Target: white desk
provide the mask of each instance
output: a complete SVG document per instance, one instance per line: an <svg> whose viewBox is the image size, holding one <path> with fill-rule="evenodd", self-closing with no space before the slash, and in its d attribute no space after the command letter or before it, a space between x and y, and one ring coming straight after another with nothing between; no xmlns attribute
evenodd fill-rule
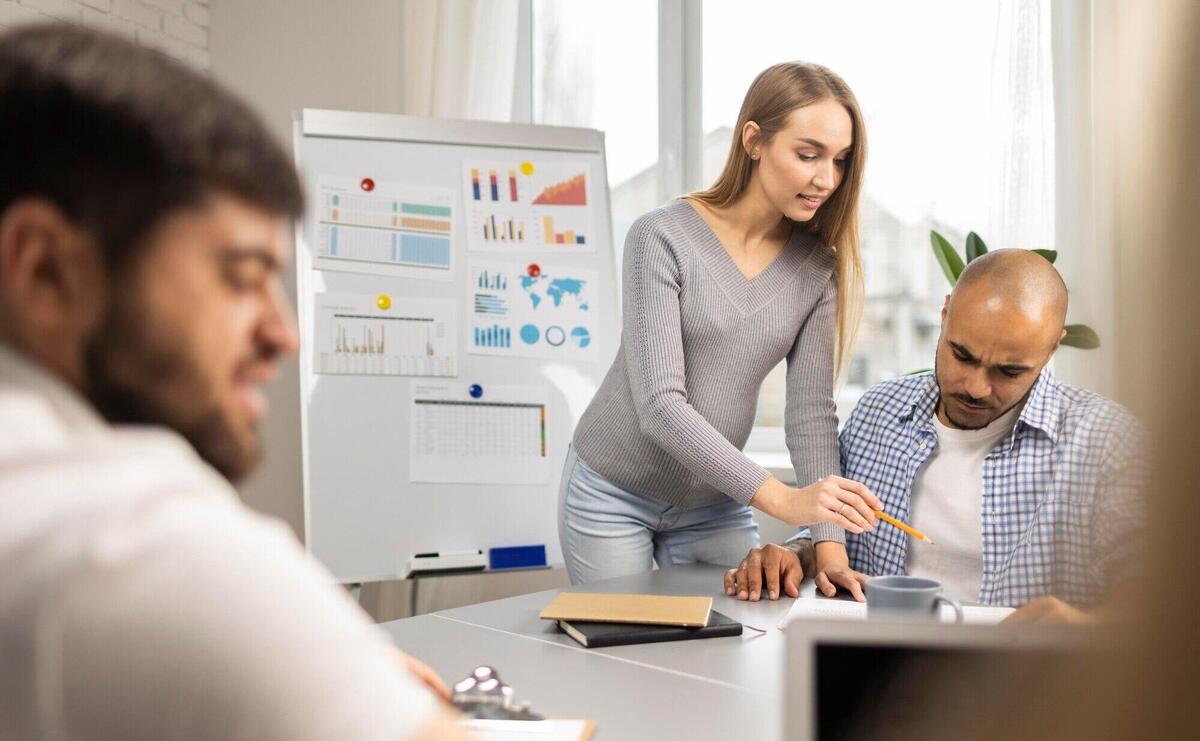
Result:
<svg viewBox="0 0 1200 741"><path fill-rule="evenodd" d="M599 739L781 739L785 635L775 627L791 606L792 600L740 602L722 592L723 567L692 564L574 587L570 591L658 594L712 595L714 609L736 620L766 630L765 635L745 628L743 636L593 649L585 649L557 630L553 622L539 620L538 613L562 588L390 622L383 625L399 648L425 661L448 682L455 682L480 664L491 664L514 689L517 701L529 701L535 711L559 717L583 717L595 720ZM815 587L807 580L803 593L811 595Z"/></svg>

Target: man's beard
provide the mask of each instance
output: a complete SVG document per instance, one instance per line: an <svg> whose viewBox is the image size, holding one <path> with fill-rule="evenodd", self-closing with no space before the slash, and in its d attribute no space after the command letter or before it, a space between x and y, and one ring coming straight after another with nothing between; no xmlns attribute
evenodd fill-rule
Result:
<svg viewBox="0 0 1200 741"><path fill-rule="evenodd" d="M935 366L934 371L935 381L938 391L938 405L944 411L946 418L954 428L966 431L974 431L983 429L1017 406L1024 403L1032 389L1028 390L1019 400L1009 407L981 424L977 423L969 424L954 418L951 413L950 406L944 402L944 392L941 385L937 359L935 356ZM960 395L951 395L961 398Z"/></svg>
<svg viewBox="0 0 1200 741"><path fill-rule="evenodd" d="M158 340L145 329L147 322L125 304L114 307L85 348L85 395L104 418L113 424L135 424L164 426L181 434L201 457L231 482L239 480L251 471L261 458L261 447L255 437L241 441L217 405L210 388L188 358L182 346ZM154 389L164 396L174 393L176 404L154 395Z"/></svg>

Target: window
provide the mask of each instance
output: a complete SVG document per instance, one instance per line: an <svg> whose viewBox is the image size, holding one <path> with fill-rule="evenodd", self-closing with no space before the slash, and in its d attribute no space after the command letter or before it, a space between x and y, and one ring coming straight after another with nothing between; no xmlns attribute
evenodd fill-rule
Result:
<svg viewBox="0 0 1200 741"><path fill-rule="evenodd" d="M625 233L635 218L679 193L658 192L659 101L674 99L685 81L660 78L658 49L687 48L701 36L701 141L685 146L701 177L685 189L709 185L724 163L743 96L754 77L770 64L797 59L820 63L839 73L857 94L866 122L870 149L860 223L867 298L854 356L848 361L837 402L843 422L862 392L877 381L931 367L940 324L940 307L949 288L930 251L928 231L933 227L961 247L968 231L977 231L991 247L1052 245L1054 237L1054 138L1048 0L998 0L988 3L933 0L918 3L854 0L826 3L809 0L702 0L700 24L657 22L695 11L697 0L614 0L605 4L533 0L534 122L595 127L606 131L616 252L620 257ZM783 450L784 367L780 365L763 384L751 449ZM662 109L664 120L682 120L691 102L686 93L683 110Z"/></svg>
<svg viewBox="0 0 1200 741"><path fill-rule="evenodd" d="M1003 3L964 3L951 0L909 3L850 1L831 3L766 0L750 3L707 0L703 8L703 172L706 183L715 178L724 161L743 96L758 72L779 61L802 60L826 65L843 77L855 92L866 119L869 149L861 222L867 300L854 356L848 363L839 400L839 416L843 421L864 388L878 381L931 366L940 324L939 312L948 286L931 254L928 231L935 228L961 247L967 231L977 230L992 246L1047 246L1053 241L1053 134L1048 43L1036 46L1018 61L1011 38L1029 39L1026 14L1044 12L1038 0L1013 0ZM1034 179L1042 200L1016 217L1028 228L1015 232L1034 243L1010 243L1012 215L997 206L1007 202L994 183L1009 182L1032 157L1042 168L1024 178L1022 188ZM760 397L756 427L777 428L783 425L784 376L782 365L768 377ZM780 430L769 447L784 447Z"/></svg>
<svg viewBox="0 0 1200 741"><path fill-rule="evenodd" d="M605 132L615 249L619 258L627 229L638 216L660 205L657 171L658 147L658 10L656 4L642 0L609 0L603 3L563 2L559 0L535 0L533 7L533 121L538 123L596 128Z"/></svg>

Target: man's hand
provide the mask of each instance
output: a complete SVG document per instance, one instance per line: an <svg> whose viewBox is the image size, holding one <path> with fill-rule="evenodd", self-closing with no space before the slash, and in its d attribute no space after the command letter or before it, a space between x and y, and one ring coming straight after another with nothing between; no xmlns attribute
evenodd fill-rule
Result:
<svg viewBox="0 0 1200 741"><path fill-rule="evenodd" d="M1072 606L1060 599L1052 596L1045 596L1036 599L1019 608L1002 621L1008 623L1022 622L1031 623L1073 624L1077 625L1093 623L1097 621L1096 617Z"/></svg>
<svg viewBox="0 0 1200 741"><path fill-rule="evenodd" d="M764 595L771 600L777 600L782 592L793 598L798 597L800 584L804 577L803 557L811 565L812 543L807 540L799 540L789 546L770 544L762 548L752 549L737 568L728 570L724 577L725 593L740 600L758 601Z"/></svg>
<svg viewBox="0 0 1200 741"><path fill-rule="evenodd" d="M431 690L443 701L449 703L451 696L449 688L442 680L428 665L397 649L396 652L408 671Z"/></svg>
<svg viewBox="0 0 1200 741"><path fill-rule="evenodd" d="M814 577L817 589L826 597L834 597L839 587L849 592L857 602L865 602L863 587L869 577L850 568L847 552L844 545L830 541L823 541L816 545L816 573Z"/></svg>

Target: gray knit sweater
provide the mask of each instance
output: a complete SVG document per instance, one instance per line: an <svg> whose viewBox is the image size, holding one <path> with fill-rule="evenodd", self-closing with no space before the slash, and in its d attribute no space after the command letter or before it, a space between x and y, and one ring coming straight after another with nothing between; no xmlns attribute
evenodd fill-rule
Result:
<svg viewBox="0 0 1200 741"><path fill-rule="evenodd" d="M635 493L684 509L712 504L726 495L746 504L770 474L741 453L753 425L759 390L767 372L787 357L786 442L801 486L839 471L836 412L833 397L836 299L835 254L798 226L778 258L752 281L747 281L710 228L688 203L678 200L638 218L628 233L624 254L622 340L615 361L577 427L573 442L580 459L607 480Z"/></svg>

